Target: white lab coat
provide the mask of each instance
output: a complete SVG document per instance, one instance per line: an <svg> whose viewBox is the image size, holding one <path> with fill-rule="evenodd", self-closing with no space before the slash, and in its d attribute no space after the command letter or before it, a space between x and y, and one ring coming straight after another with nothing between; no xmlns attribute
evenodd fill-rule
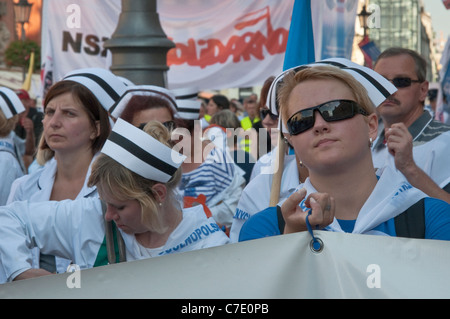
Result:
<svg viewBox="0 0 450 319"><path fill-rule="evenodd" d="M41 168L16 180L12 185L10 194L8 198L8 204L15 201L22 201L26 200L30 202L34 202L49 201L52 192L57 166L57 161L53 158ZM87 184L90 174L92 164L97 156L94 156L85 178L84 185L75 199L91 197L98 197L98 195L96 187L88 187ZM64 259L58 257L55 259L56 269L57 273L62 273L66 271L71 262L70 260ZM39 268L39 252L36 248L34 251L34 268Z"/></svg>
<svg viewBox="0 0 450 319"><path fill-rule="evenodd" d="M82 269L90 268L94 266L99 250L105 236L103 214L99 198L91 198L72 200L40 202L31 203L26 201L15 202L7 206L0 207L0 232L5 240L0 241L0 262L5 272L7 281L11 281L19 274L31 268L32 257L31 248L37 246L42 253L56 255L71 260ZM202 206L198 205L191 208L183 209L183 219L176 229L172 233L164 246L154 249L148 249L140 245L136 240L135 236L126 234L120 230L125 243L127 261L137 260L162 255L199 249L227 244L230 240L223 231L219 229L214 219L206 216Z"/></svg>
<svg viewBox="0 0 450 319"><path fill-rule="evenodd" d="M0 189L0 206L5 205L7 202L8 196L10 192L11 186L15 180L23 175L23 171L19 161L17 157L17 151L16 151L12 132L9 135L0 139L0 174L1 178Z"/></svg>

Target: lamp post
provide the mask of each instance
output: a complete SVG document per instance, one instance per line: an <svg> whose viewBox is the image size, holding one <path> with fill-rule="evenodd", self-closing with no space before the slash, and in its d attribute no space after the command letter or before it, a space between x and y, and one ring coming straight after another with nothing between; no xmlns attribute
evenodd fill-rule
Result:
<svg viewBox="0 0 450 319"><path fill-rule="evenodd" d="M167 87L167 78L166 73L169 68L167 65L167 52L176 45L166 37L159 20L159 16L156 11L156 0L122 0L122 9L116 29L109 40L105 42L104 47L110 50L112 54L112 63L110 68L112 72L119 76L123 76L138 85L155 85L163 87Z"/></svg>
<svg viewBox="0 0 450 319"><path fill-rule="evenodd" d="M363 5L363 7L360 13L358 13L358 17L360 22L360 26L364 27L363 28L364 39L365 38L367 34L367 31L366 31L368 27L367 24L367 19L370 15L370 13L366 11L366 5Z"/></svg>
<svg viewBox="0 0 450 319"><path fill-rule="evenodd" d="M27 0L19 0L19 2L15 3L14 4L15 22L21 24L21 41L25 41L26 37L25 33L24 24L29 22L30 12L31 14L31 8L33 4L29 4Z"/></svg>

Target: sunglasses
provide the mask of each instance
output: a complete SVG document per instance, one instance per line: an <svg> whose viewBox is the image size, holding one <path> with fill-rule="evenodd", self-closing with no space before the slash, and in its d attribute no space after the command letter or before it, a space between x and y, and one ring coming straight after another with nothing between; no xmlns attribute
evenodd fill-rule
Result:
<svg viewBox="0 0 450 319"><path fill-rule="evenodd" d="M170 131L174 130L177 126L175 122L171 120L161 123ZM148 123L141 123L138 128L142 130L143 130L145 126Z"/></svg>
<svg viewBox="0 0 450 319"><path fill-rule="evenodd" d="M261 119L264 119L268 114L272 120L278 120L278 115L273 114L270 110L271 109L261 109L260 111L260 115Z"/></svg>
<svg viewBox="0 0 450 319"><path fill-rule="evenodd" d="M317 110L326 122L330 122L343 120L351 118L358 114L366 116L370 114L360 107L355 101L349 100L333 100L310 108L299 111L294 114L288 119L287 124L288 131L292 135L297 135L308 130L314 126L315 120L315 111Z"/></svg>
<svg viewBox="0 0 450 319"><path fill-rule="evenodd" d="M412 80L411 78L405 77L395 77L397 78L389 79L387 80L390 81L391 81L396 88L403 88L411 86L412 83L415 82L422 82L419 80Z"/></svg>

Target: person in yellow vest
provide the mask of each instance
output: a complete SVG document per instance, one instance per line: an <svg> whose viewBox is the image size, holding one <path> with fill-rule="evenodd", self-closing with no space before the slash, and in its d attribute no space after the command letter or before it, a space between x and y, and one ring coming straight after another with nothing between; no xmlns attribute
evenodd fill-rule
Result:
<svg viewBox="0 0 450 319"><path fill-rule="evenodd" d="M244 99L244 108L247 114L240 122L241 126L244 130L248 130L254 127L254 125L262 120L259 117L259 110L257 102L257 95L253 93ZM250 140L247 138L243 138L240 143L240 148L245 151L250 152Z"/></svg>

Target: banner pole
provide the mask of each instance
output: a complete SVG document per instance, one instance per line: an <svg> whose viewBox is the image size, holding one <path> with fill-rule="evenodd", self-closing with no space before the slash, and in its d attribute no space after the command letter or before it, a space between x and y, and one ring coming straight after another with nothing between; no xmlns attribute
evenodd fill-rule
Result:
<svg viewBox="0 0 450 319"><path fill-rule="evenodd" d="M279 197L280 193L282 176L283 172L284 164L284 159L286 147L286 144L283 138L283 134L281 130L279 132L277 152L275 160L275 163L274 167L276 171L274 171L273 176L271 188L269 207L276 206L279 201Z"/></svg>

